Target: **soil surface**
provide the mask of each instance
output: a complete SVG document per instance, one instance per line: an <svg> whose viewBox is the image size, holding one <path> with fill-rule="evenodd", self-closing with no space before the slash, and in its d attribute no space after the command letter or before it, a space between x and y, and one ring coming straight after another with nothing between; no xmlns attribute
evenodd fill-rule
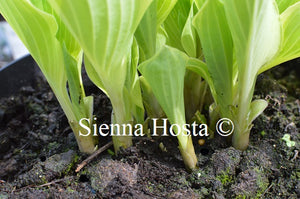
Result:
<svg viewBox="0 0 300 199"><path fill-rule="evenodd" d="M187 172L183 164L177 145L177 141L175 137L147 138L135 138L133 147L123 150L117 157L112 154L113 147L105 151L77 173L75 169L87 156L80 153L77 147L75 138L61 109L53 93L42 76L38 74L33 85L20 88L19 94L6 98L0 98L0 198L134 198L138 199L167 198L182 199L205 198L300 198L300 163L299 159L300 121L300 58L276 68L258 77L256 89L254 98L264 98L268 100L269 106L261 116L255 120L250 137L250 147L245 151L241 152L231 147L223 137L216 135L214 139L206 139L204 145L198 145L199 137L194 137L195 150L198 157L199 168L191 173ZM94 95L95 113L100 123L110 123L111 106L108 99L96 88L88 82L86 85L87 95ZM99 138L101 147L109 142L111 138L107 137Z"/></svg>

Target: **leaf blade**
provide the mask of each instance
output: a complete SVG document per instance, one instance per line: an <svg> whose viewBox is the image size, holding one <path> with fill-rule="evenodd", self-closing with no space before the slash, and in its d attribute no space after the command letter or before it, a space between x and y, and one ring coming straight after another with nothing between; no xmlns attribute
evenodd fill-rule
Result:
<svg viewBox="0 0 300 199"><path fill-rule="evenodd" d="M208 82L211 87L213 83L212 92L214 97L215 101L223 107L221 110L223 115L229 114L228 107L232 104L233 98L233 67L233 48L231 34L227 23L224 9L222 4L217 0L210 1L206 1L202 7L194 18L193 24L197 31L200 38L201 43L207 66L208 71L213 82ZM203 78L211 79L207 77Z"/></svg>
<svg viewBox="0 0 300 199"><path fill-rule="evenodd" d="M171 123L173 123L185 121L184 111L184 107L183 90L184 82L185 66L187 59L186 55L176 49L169 47L164 46L158 54L154 57L147 61L143 63L139 66L139 70L152 89L155 96L166 114L170 120Z"/></svg>
<svg viewBox="0 0 300 199"><path fill-rule="evenodd" d="M282 24L283 34L281 45L281 48L279 52L274 59L264 66L259 70L259 74L273 67L289 60L291 60L295 58L300 57L300 36L299 38L300 32L300 2L298 2L284 11L280 16L280 20Z"/></svg>

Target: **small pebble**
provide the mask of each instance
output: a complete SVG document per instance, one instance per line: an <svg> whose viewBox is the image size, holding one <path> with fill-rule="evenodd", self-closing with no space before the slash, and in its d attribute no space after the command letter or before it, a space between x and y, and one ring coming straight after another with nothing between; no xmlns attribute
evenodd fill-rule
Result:
<svg viewBox="0 0 300 199"><path fill-rule="evenodd" d="M198 142L199 145L202 146L205 144L205 140L203 139L199 139Z"/></svg>

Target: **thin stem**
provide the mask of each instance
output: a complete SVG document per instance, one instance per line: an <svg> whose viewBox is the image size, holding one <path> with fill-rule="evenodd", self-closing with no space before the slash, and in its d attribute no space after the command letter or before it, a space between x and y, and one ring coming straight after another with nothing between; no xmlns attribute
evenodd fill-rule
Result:
<svg viewBox="0 0 300 199"><path fill-rule="evenodd" d="M253 97L255 82L255 78L251 79L250 81L246 79L246 75L243 76L245 77L241 77L241 82L239 92L239 96L237 114L233 119L235 127L234 133L232 139L232 143L234 148L241 150L245 150L248 146L251 127L251 123L249 123L249 115L252 97ZM249 87L249 84L251 84L251 87Z"/></svg>
<svg viewBox="0 0 300 199"><path fill-rule="evenodd" d="M187 142L185 147L181 146L180 142L179 143L179 149L181 153L184 163L186 168L190 171L197 168L197 158L195 153L193 144L191 136L187 136ZM180 140L180 138L178 136L179 142Z"/></svg>
<svg viewBox="0 0 300 199"><path fill-rule="evenodd" d="M89 135L85 136L81 136L79 135L79 131L84 132L84 130L79 124L79 120L83 118L85 118L89 119L90 116L80 115L76 115L74 108L73 108L70 100L69 97L66 92L58 90L59 89L52 89L54 92L62 108L68 119L68 121L72 130L74 134L80 151L84 153L90 154L94 152L97 146L98 142L98 138L91 133ZM93 124L88 125L91 127L92 125Z"/></svg>
<svg viewBox="0 0 300 199"><path fill-rule="evenodd" d="M128 135L131 132L127 132L128 129L123 127L122 124L127 124L131 123L131 125L133 121L129 121L132 119L128 113L126 113L125 106L124 102L118 98L114 98L114 100L111 100L113 108L113 111L111 117L111 123L114 124L119 124L120 128L121 129L115 129L114 132L116 132L119 130L120 135L121 134L125 134L123 133L124 131L127 136L116 135L112 137L115 153L117 154L121 147L123 148L127 148L131 146L132 146L132 137Z"/></svg>
<svg viewBox="0 0 300 199"><path fill-rule="evenodd" d="M93 136L93 134L92 132L86 136L82 136L85 135L86 135L85 130L84 128L80 126L78 122L73 120L69 120L69 123L74 133L78 146L80 151L84 153L91 154L97 149L98 139L98 137L97 136ZM80 136L79 131L82 132L83 135L81 135Z"/></svg>
<svg viewBox="0 0 300 199"><path fill-rule="evenodd" d="M187 135L187 132L181 131L183 132L175 132L179 135L177 136L179 144L179 149L181 153L185 166L190 171L196 168L197 163L197 159L194 148L191 135ZM185 119L181 120L176 120L179 121L185 121ZM184 122L181 122L181 124L184 124ZM178 126L182 126L184 125L180 125Z"/></svg>
<svg viewBox="0 0 300 199"><path fill-rule="evenodd" d="M247 149L249 143L250 129L244 132L234 132L232 139L232 143L233 147L239 150L242 150L243 151Z"/></svg>
<svg viewBox="0 0 300 199"><path fill-rule="evenodd" d="M108 148L112 146L112 142L111 141L96 151L83 161L78 165L75 171L77 173L92 160L95 158L104 151L108 149Z"/></svg>

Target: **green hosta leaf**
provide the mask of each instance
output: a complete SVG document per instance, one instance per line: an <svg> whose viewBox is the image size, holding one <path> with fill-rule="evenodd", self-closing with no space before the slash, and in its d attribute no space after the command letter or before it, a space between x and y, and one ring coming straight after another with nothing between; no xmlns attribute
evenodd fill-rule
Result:
<svg viewBox="0 0 300 199"><path fill-rule="evenodd" d="M263 100L254 100L251 104L250 108L249 123L250 124L263 112L268 105L267 101Z"/></svg>
<svg viewBox="0 0 300 199"><path fill-rule="evenodd" d="M200 10L201 8L204 4L206 0L194 0L195 3L198 9Z"/></svg>
<svg viewBox="0 0 300 199"><path fill-rule="evenodd" d="M59 16L54 13L47 0L9 0L11 1L0 0L0 11L21 39L31 54L38 64L55 94L67 117L78 142L79 148L82 152L90 153L94 152L97 140L90 136L83 137L78 134L80 128L78 121L82 118L92 117L93 105L93 97L86 97L82 85L81 75L82 53L81 48L75 40L62 22ZM67 91L66 83L68 84L69 92Z"/></svg>
<svg viewBox="0 0 300 199"><path fill-rule="evenodd" d="M187 63L187 69L192 71L196 73L205 79L208 84L209 84L211 91L214 96L216 95L215 89L213 83L213 81L208 70L208 66L203 62L200 60L193 58L189 58L188 62Z"/></svg>
<svg viewBox="0 0 300 199"><path fill-rule="evenodd" d="M165 20L168 16L171 11L174 7L177 2L181 1L183 0L157 0L157 27L159 27Z"/></svg>
<svg viewBox="0 0 300 199"><path fill-rule="evenodd" d="M91 0L83 1L61 0L48 0L54 9L59 13L66 25L80 44L94 69L100 78L103 85L108 94L113 97L110 93L117 92L122 92L126 77L127 70L126 63L127 58L132 42L133 35L144 13L150 4L152 0L119 0L103 1ZM102 87L102 85L97 86Z"/></svg>
<svg viewBox="0 0 300 199"><path fill-rule="evenodd" d="M202 110L206 93L208 87L206 82L204 81L200 75L190 70L186 70L185 76L184 89L184 91L185 113L187 122L190 123L191 120L194 116L197 111L200 113Z"/></svg>
<svg viewBox="0 0 300 199"><path fill-rule="evenodd" d="M78 69L80 76L81 76L82 58L82 50L80 46L75 39L71 34L63 22L62 22L60 17L58 17L54 12L54 15L58 24L59 29L56 35L57 38L60 42L66 49L67 50L66 52L72 56L76 61L78 64Z"/></svg>
<svg viewBox="0 0 300 199"><path fill-rule="evenodd" d="M157 17L156 13L157 7L157 0L154 0L151 4L147 10L140 23L135 33L135 37L139 45L140 55L140 63L148 59L154 55L156 50L156 43L157 29L155 28L157 23Z"/></svg>
<svg viewBox="0 0 300 199"><path fill-rule="evenodd" d="M223 2L226 12L226 16L231 32L235 48L237 62L239 70L239 80L241 84L240 88L241 92L246 92L251 91L254 85L255 78L260 68L265 64L272 59L279 49L281 32L280 26L279 15L274 1L249 0L227 0Z"/></svg>
<svg viewBox="0 0 300 199"><path fill-rule="evenodd" d="M283 34L281 45L281 48L279 52L275 58L269 63L262 68L260 69L259 73L263 72L273 67L289 60L291 60L295 58L300 57L300 22L300 2L298 2L284 11L280 16L280 20L282 24Z"/></svg>
<svg viewBox="0 0 300 199"><path fill-rule="evenodd" d="M168 16L163 25L168 36L167 44L180 50L184 51L184 50L181 44L181 38L182 32L188 18L191 5L191 4L189 0L178 0L174 8Z"/></svg>
<svg viewBox="0 0 300 199"><path fill-rule="evenodd" d="M172 124L178 125L182 127L185 123L184 95L183 91L184 85L185 67L188 57L183 53L176 49L169 47L165 46L153 57L140 65L139 69L145 79L149 84L151 88L159 103L169 119ZM196 167L197 158L196 158L192 142L191 135L187 136L186 132L175 129L179 143L179 148L186 166L191 169Z"/></svg>
<svg viewBox="0 0 300 199"><path fill-rule="evenodd" d="M164 111L168 117L171 123L173 123L185 121L184 110L184 106L183 91L184 81L185 67L187 60L187 56L181 52L173 48L168 47L164 46L158 54L149 60L145 62L139 66L139 70L143 76L149 84L153 91L153 92Z"/></svg>
<svg viewBox="0 0 300 199"><path fill-rule="evenodd" d="M89 0L83 1L61 0L48 0L54 9L61 17L63 21L82 47L86 57L86 69L92 80L100 88L109 95L115 114L115 121L118 123L126 123L132 120L132 106L131 101L136 94L137 84L136 75L138 74L133 75L136 71L129 62L133 61L130 56L131 48L135 31L149 5L151 4L152 0L115 0L107 1ZM135 98L133 102L139 107L141 107L142 102L136 103L139 98Z"/></svg>
<svg viewBox="0 0 300 199"><path fill-rule="evenodd" d="M47 0L29 0L35 7L41 10L50 14L53 14L53 11L51 7L48 3Z"/></svg>
<svg viewBox="0 0 300 199"><path fill-rule="evenodd" d="M299 0L276 0L277 6L278 4L278 8L280 12L280 13L284 12L288 7L296 3L297 2L299 2Z"/></svg>
<svg viewBox="0 0 300 199"><path fill-rule="evenodd" d="M81 78L81 74L78 73L82 71L77 69L79 64L81 65L82 64L82 60L78 65L78 63L67 51L66 47L64 46L63 45L64 59L64 64L66 68L66 73L68 81L68 85L70 96L74 109L80 111L77 109L82 102L83 98L82 100L81 97L84 96L84 91L82 87L82 82L80 76ZM79 115L81 114L79 113L78 113Z"/></svg>
<svg viewBox="0 0 300 199"><path fill-rule="evenodd" d="M167 32L166 34L165 30L162 26L160 27L159 28L157 32L156 43L156 51L159 51L163 45L164 46L166 44L167 36Z"/></svg>
<svg viewBox="0 0 300 199"><path fill-rule="evenodd" d="M235 48L235 56L238 67L238 103L237 112L234 114L239 125L238 135L250 124L247 116L249 112L255 84L256 77L260 68L274 57L278 50L280 45L281 30L279 18L279 14L274 1L265 1L255 0L251 1L243 0L226 0L224 3L226 13L226 17L230 28ZM235 146L237 141L233 141Z"/></svg>
<svg viewBox="0 0 300 199"><path fill-rule="evenodd" d="M198 13L195 17L193 23L198 32L200 38L203 51L207 65L208 73L209 71L212 81L212 82L208 82L211 87L213 82L212 92L217 103L221 105L225 109L221 109L223 116L227 112L229 112L225 110L228 109L232 102L233 94L232 95L233 85L233 49L231 36L229 28L227 23L223 5L217 0L206 1L206 2ZM202 76L209 80L208 75Z"/></svg>
<svg viewBox="0 0 300 199"><path fill-rule="evenodd" d="M86 55L84 55L84 63L86 71L88 75L88 76L95 85L100 89L109 97L108 93L105 90L105 88L98 73L97 73L95 69Z"/></svg>
<svg viewBox="0 0 300 199"><path fill-rule="evenodd" d="M128 60L129 60L127 64L128 64L127 69L128 69L126 79L125 85L129 88L133 85L134 85L134 83L137 78L137 68L139 61L139 47L136 40L134 38L132 45L131 50L128 56L129 56Z"/></svg>
<svg viewBox="0 0 300 199"><path fill-rule="evenodd" d="M139 66L139 70L143 76L149 84L156 98L172 124L177 124L181 127L185 122L184 95L183 90L184 86L184 82L185 68L188 57L183 53L176 49L165 46L152 58ZM176 132L179 133L178 137L180 149L186 150L189 145L191 145L190 141L190 137L184 135L183 132Z"/></svg>
<svg viewBox="0 0 300 199"><path fill-rule="evenodd" d="M282 43L283 48L280 53L278 57L285 57L285 61L293 59L300 56L300 36L299 38L300 32L300 22L299 24L300 18L300 2L298 2L286 10L280 15L280 19L282 23L282 28L284 32L283 35L283 45Z"/></svg>
<svg viewBox="0 0 300 199"><path fill-rule="evenodd" d="M154 0L147 10L140 23L135 33L135 37L138 43L139 47L139 54L140 52L139 62L140 64L154 55L156 51L160 49L165 43L166 37L164 34L163 29L157 22L157 18L160 18L157 15L158 4L160 4L164 1L159 0L160 2L158 3L158 0ZM160 107L156 107L158 103L150 88L149 90L142 81L141 83L143 95L143 101L149 117L156 117L161 114L162 111ZM134 97L134 101L138 98ZM139 81L137 81L139 86L140 86Z"/></svg>
<svg viewBox="0 0 300 199"><path fill-rule="evenodd" d="M66 92L65 88L67 79L66 70L68 69L63 67L75 67L71 76L68 74L69 81L78 81L81 83L80 71L81 65L81 48L59 20L59 17L54 14L52 9L46 0L34 1L21 0L19 1L11 0L13 1L5 1L1 2L1 13L6 16L7 20L14 29L38 64L46 77L50 85L58 96L58 98L67 95L65 94L61 94ZM74 96L77 95L76 99L80 99L78 95L84 96L83 88L79 88L81 84L76 84L78 88L75 90L70 90L70 94ZM65 62L65 58L70 55L73 55L72 62ZM66 44L66 47L63 51L63 49Z"/></svg>
<svg viewBox="0 0 300 199"><path fill-rule="evenodd" d="M262 101L255 101L251 103L253 95L256 78L258 73L262 66L269 62L275 56L279 49L281 40L281 25L279 19L279 13L276 4L274 0L264 0L266 1L256 0L249 1L247 0L223 0L226 16L232 36L234 47L234 57L236 61L233 65L237 64L238 76L233 76L236 78L236 87L232 88L237 88L235 96L237 97L234 103L230 106L230 110L232 113L232 119L235 125L235 129L232 139L233 146L238 149L244 150L248 147L250 130L252 126L251 122L263 111L266 106L266 102Z"/></svg>
<svg viewBox="0 0 300 199"><path fill-rule="evenodd" d="M154 0L151 5L146 12L139 25L136 31L135 36L139 44L140 50L140 63L148 59L154 55L156 50L160 48L161 46L161 41L159 40L162 35L161 33L162 29L161 30L161 25L165 20L173 8L177 1L178 0Z"/></svg>
<svg viewBox="0 0 300 199"><path fill-rule="evenodd" d="M49 14L54 16L56 20L58 27L57 25L58 30L56 36L60 43L62 43L66 48L68 53L72 55L76 60L80 59L82 58L77 56L82 56L81 52L80 54L81 48L77 42L75 40L68 30L62 22L59 16L55 13L50 5L49 6L48 0L29 0L35 7Z"/></svg>
<svg viewBox="0 0 300 199"><path fill-rule="evenodd" d="M12 27L18 35L40 67L42 71L45 75L51 86L58 85L59 88L65 83L66 79L64 69L60 64L63 59L63 55L61 47L55 36L58 29L58 27L54 17L51 15L43 11L38 9L27 0L0 0L0 10L1 14L5 17L7 21Z"/></svg>
<svg viewBox="0 0 300 199"><path fill-rule="evenodd" d="M89 117L87 118L93 118L93 113L94 107L93 100L94 100L93 96L86 96L88 97L84 97L83 101L85 110L83 111L85 111L85 115ZM92 124L91 125L92 127Z"/></svg>
<svg viewBox="0 0 300 199"><path fill-rule="evenodd" d="M160 105L156 99L150 86L143 76L140 76L139 81L140 79L140 83L143 93L143 101L146 111L147 109L147 114L149 117L156 118L160 118L164 116L164 113Z"/></svg>
<svg viewBox="0 0 300 199"><path fill-rule="evenodd" d="M63 51L63 45L57 38L57 33L60 27L58 25L51 9L46 1L11 0L11 1L0 0L0 11L7 21L12 27L29 51L39 66L62 106L69 119L76 117L72 111L72 108L66 88L67 77L64 58L66 52ZM62 41L63 43L63 37L61 37Z"/></svg>
<svg viewBox="0 0 300 199"><path fill-rule="evenodd" d="M144 115L144 111L140 86L139 78L137 72L137 67L139 59L139 48L137 44L136 40L133 40L133 43L129 58L127 75L125 83L125 88L123 88L127 91L124 93L128 96L124 96L125 100L129 107L131 107L131 112L135 117L139 124L143 122Z"/></svg>
<svg viewBox="0 0 300 199"><path fill-rule="evenodd" d="M197 38L197 34L195 29L192 25L192 21L194 16L194 5L193 3L190 9L190 12L183 30L181 37L181 42L184 49L187 54L192 57L197 57L197 53L199 54L201 54L197 52L197 45L199 45L199 39Z"/></svg>

